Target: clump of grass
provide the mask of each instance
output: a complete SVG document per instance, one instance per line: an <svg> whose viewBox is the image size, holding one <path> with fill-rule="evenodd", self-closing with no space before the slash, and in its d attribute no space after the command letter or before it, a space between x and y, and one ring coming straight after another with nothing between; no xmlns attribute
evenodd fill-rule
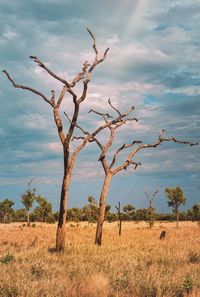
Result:
<svg viewBox="0 0 200 297"><path fill-rule="evenodd" d="M6 264L6 265L13 261L14 260L14 256L11 254L7 254L7 255L1 258L0 259L0 263L2 264Z"/></svg>
<svg viewBox="0 0 200 297"><path fill-rule="evenodd" d="M36 279L40 279L42 276L43 278L43 276L45 272L41 264L34 264L36 265L32 265L31 268L31 273Z"/></svg>
<svg viewBox="0 0 200 297"><path fill-rule="evenodd" d="M200 263L200 254L194 251L192 251L192 253L191 251L187 257L188 263L196 264Z"/></svg>
<svg viewBox="0 0 200 297"><path fill-rule="evenodd" d="M184 291L185 291L188 296L192 291L193 289L193 280L191 276L190 275L186 275L183 280L182 286L183 290Z"/></svg>
<svg viewBox="0 0 200 297"><path fill-rule="evenodd" d="M139 297L157 297L157 294L158 290L156 286L152 280L147 280L141 284L139 291Z"/></svg>
<svg viewBox="0 0 200 297"><path fill-rule="evenodd" d="M18 297L19 295L17 287L9 285L10 286L4 285L1 284L0 287L0 294L1 294L0 296L3 297Z"/></svg>

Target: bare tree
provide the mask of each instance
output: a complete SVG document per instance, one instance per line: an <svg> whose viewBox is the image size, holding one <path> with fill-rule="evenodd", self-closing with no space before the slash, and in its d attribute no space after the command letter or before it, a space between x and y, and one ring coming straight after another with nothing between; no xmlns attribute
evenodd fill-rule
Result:
<svg viewBox="0 0 200 297"><path fill-rule="evenodd" d="M125 113L121 113L117 108L113 106L109 98L108 102L110 106L118 115L115 119L108 113L103 113L93 110L88 111L92 112L102 117L105 123L97 129L92 133L90 133L78 125L75 126L80 129L86 136L74 137L74 139L82 139L84 144L85 140L91 142L95 141L100 149L101 153L99 159L101 163L104 170L105 175L100 197L99 204L99 214L97 224L96 235L95 240L95 244L101 245L102 239L103 225L105 217L106 199L108 192L109 187L113 176L123 170L126 170L128 166L133 165L135 170L142 164L137 162L133 159L137 153L141 150L149 148L155 148L159 146L164 142L173 142L181 144L188 144L191 146L198 144L187 141L183 141L179 140L173 137L167 138L163 137L164 130L162 129L159 134L158 138L156 142L151 144L146 144L139 140L134 140L129 143L125 144L125 143L117 149L113 155L110 165L106 159L109 148L112 146L114 139L116 130L120 127L125 124L129 121L138 121L138 119L134 117L127 117L134 111L134 107L129 108ZM108 141L104 144L96 137L99 132L106 128L110 129L109 130L109 134ZM125 150L134 147L127 155L124 162L119 165L114 167L120 153Z"/></svg>
<svg viewBox="0 0 200 297"><path fill-rule="evenodd" d="M154 222L154 213L153 202L155 198L159 191L160 190L156 190L151 197L150 194L149 195L145 189L144 188L144 192L147 198L148 202L148 214L149 224L150 230L153 226Z"/></svg>
<svg viewBox="0 0 200 297"><path fill-rule="evenodd" d="M58 224L56 238L56 250L59 251L63 250L65 241L65 228L67 208L67 204L70 184L72 172L77 155L82 148L86 145L87 141L85 141L82 145L75 148L74 151L71 151L70 145L76 125L79 113L81 103L86 99L88 89L88 85L90 81L92 73L96 66L105 60L107 53L109 49L106 49L102 57L99 59L99 53L96 44L95 38L92 32L88 28L87 30L93 42L93 47L95 55L93 62L90 64L86 61L83 63L81 72L77 74L71 82L60 76L55 73L44 64L38 57L34 56L30 56L30 59L34 61L37 65L46 71L49 75L62 84L62 88L58 97L56 98L55 90L51 90L51 95L52 96L48 97L39 91L34 88L16 83L7 71L3 70L4 73L13 86L20 89L27 90L37 95L52 107L54 120L57 128L58 133L63 150L64 173L61 192L60 203L60 208ZM69 124L66 130L64 129L60 113L60 107L62 103L64 98L67 93L71 96L74 108L73 113L72 119ZM82 80L82 91L79 95L74 91L74 87Z"/></svg>
<svg viewBox="0 0 200 297"><path fill-rule="evenodd" d="M118 206L115 206L115 208L116 208L118 212L119 226L119 236L121 236L122 226L121 211L121 207L120 202L118 202Z"/></svg>

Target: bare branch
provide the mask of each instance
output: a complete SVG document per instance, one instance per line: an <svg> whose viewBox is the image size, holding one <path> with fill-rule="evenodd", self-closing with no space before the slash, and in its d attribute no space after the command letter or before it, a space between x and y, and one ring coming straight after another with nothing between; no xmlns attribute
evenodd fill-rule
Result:
<svg viewBox="0 0 200 297"><path fill-rule="evenodd" d="M55 90L51 90L52 95L51 100L52 101L53 101L55 105Z"/></svg>
<svg viewBox="0 0 200 297"><path fill-rule="evenodd" d="M196 143L195 143L187 141L185 141L177 140L177 139L173 137L168 138L164 138L162 137L163 133L167 130L161 129L160 133L159 131L158 144L160 140L160 142L168 141L171 141L182 144L190 144L188 145L193 146L198 145L197 141Z"/></svg>
<svg viewBox="0 0 200 297"><path fill-rule="evenodd" d="M101 150L102 152L104 148L100 141L95 137L93 137L93 141L95 141ZM89 142L92 142L90 139ZM101 159L97 160L100 161L100 160Z"/></svg>
<svg viewBox="0 0 200 297"><path fill-rule="evenodd" d="M132 151L128 156L127 161L126 161L122 164L119 166L113 171L114 173L115 174L126 167L127 167L127 162L132 162L132 158L134 157L137 152L144 148L154 148L162 144L162 142L171 142L169 141L175 142L181 144L188 144L191 146L198 145L198 143L193 143L188 141L184 141L178 140L177 139L173 137L169 138L163 138L162 136L165 131L165 130L162 129L159 134L158 141L152 144L141 144Z"/></svg>
<svg viewBox="0 0 200 297"><path fill-rule="evenodd" d="M78 103L80 103L84 101L86 97L88 84L89 83L91 78L91 74L93 70L97 65L105 60L107 53L109 49L106 49L105 53L104 51L104 55L100 60L98 57L98 50L96 44L95 38L92 32L87 28L87 30L93 41L93 48L95 52L95 57L93 62L90 66L87 61L83 64L82 73L80 73L75 77L75 81L72 82L72 86L74 82L75 84L77 80L78 81L79 81L84 78L85 78L83 82L83 90L82 94L78 100ZM89 66L89 70L87 70L88 68Z"/></svg>
<svg viewBox="0 0 200 297"><path fill-rule="evenodd" d="M72 141L76 139L77 140L83 139L82 140L86 137L81 136L77 137L78 136L73 136L72 139Z"/></svg>
<svg viewBox="0 0 200 297"><path fill-rule="evenodd" d="M70 87L74 87L76 84L78 82L83 79L87 72L87 68L91 65L86 61L83 63L82 72L78 73L71 83L70 82Z"/></svg>
<svg viewBox="0 0 200 297"><path fill-rule="evenodd" d="M67 89L66 85L64 85L59 97L57 103L58 107L59 107L65 95L65 93Z"/></svg>
<svg viewBox="0 0 200 297"><path fill-rule="evenodd" d="M134 144L138 144L142 143L142 141L136 140L135 139L132 143L128 144L124 144L119 148L117 150L114 155L111 163L109 167L111 169L115 163L117 158L117 157L122 150L132 147Z"/></svg>
<svg viewBox="0 0 200 297"><path fill-rule="evenodd" d="M98 115L109 118L114 118L111 116L107 113L101 113L96 111L92 109L90 109L88 113L91 113L92 112Z"/></svg>
<svg viewBox="0 0 200 297"><path fill-rule="evenodd" d="M128 161L130 160L126 160L126 164L123 169L125 169L126 170L129 165L134 165L134 170L136 170L138 166L141 166L141 164L139 161L138 163L132 160Z"/></svg>
<svg viewBox="0 0 200 297"><path fill-rule="evenodd" d="M138 119L134 117L132 118L127 118L126 121L134 121L138 122Z"/></svg>
<svg viewBox="0 0 200 297"><path fill-rule="evenodd" d="M118 206L115 206L116 210L117 208L118 213L120 213L120 202L118 202Z"/></svg>
<svg viewBox="0 0 200 297"><path fill-rule="evenodd" d="M145 188L144 187L144 192L149 202L151 201L150 197Z"/></svg>
<svg viewBox="0 0 200 297"><path fill-rule="evenodd" d="M93 48L95 52L96 56L97 61L98 59L98 51L96 45L96 41L94 36L90 29L87 28L87 30L91 37L93 41Z"/></svg>
<svg viewBox="0 0 200 297"><path fill-rule="evenodd" d="M6 70L3 70L3 74L4 72L5 74L6 75L8 79L12 84L15 88L19 88L22 89L27 90L36 94L43 98L43 99L53 107L54 107L54 105L52 101L47 98L44 94L31 87L26 86L15 83L15 81L14 81Z"/></svg>
<svg viewBox="0 0 200 297"><path fill-rule="evenodd" d="M96 45L96 41L94 36L90 29L87 28L87 30L93 41L93 47L95 54L95 58L93 63L90 67L88 71L88 76L86 77L86 81L89 81L90 79L90 75L93 70L95 67L95 66L104 61L107 55L107 53L109 50L109 48L106 49L102 58L100 60L98 56L99 56L98 50Z"/></svg>
<svg viewBox="0 0 200 297"><path fill-rule="evenodd" d="M113 106L111 102L111 99L109 97L108 102L111 107L112 108L117 112L120 117L121 115L121 114L118 109Z"/></svg>
<svg viewBox="0 0 200 297"><path fill-rule="evenodd" d="M154 199L154 198L159 191L159 189L157 189L153 194L152 198Z"/></svg>
<svg viewBox="0 0 200 297"><path fill-rule="evenodd" d="M75 126L75 127L79 129L84 133L82 134L89 135L90 135L90 133L82 128L81 126L76 123ZM72 120L71 120L66 112L64 112L65 115L70 123L71 124L72 124Z"/></svg>
<svg viewBox="0 0 200 297"><path fill-rule="evenodd" d="M58 133L61 141L64 146L65 140L65 134L64 136L62 121L59 114L59 110L57 106L55 106L54 109L54 120L58 129Z"/></svg>

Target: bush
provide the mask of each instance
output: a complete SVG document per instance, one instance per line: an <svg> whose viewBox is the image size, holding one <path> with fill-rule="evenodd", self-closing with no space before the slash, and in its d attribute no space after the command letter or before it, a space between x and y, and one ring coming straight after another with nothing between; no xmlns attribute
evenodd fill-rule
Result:
<svg viewBox="0 0 200 297"><path fill-rule="evenodd" d="M49 224L54 224L56 222L55 217L51 214L49 214L46 219L46 222Z"/></svg>
<svg viewBox="0 0 200 297"><path fill-rule="evenodd" d="M0 285L0 289L1 297L15 297L19 296L18 289L16 287L12 286Z"/></svg>
<svg viewBox="0 0 200 297"><path fill-rule="evenodd" d="M11 254L7 254L7 255L1 258L0 259L0 263L3 264L9 264L12 260L13 262L14 256Z"/></svg>
<svg viewBox="0 0 200 297"><path fill-rule="evenodd" d="M196 252L190 252L188 256L188 263L193 263L191 264L199 263L200 261L200 254L199 254Z"/></svg>

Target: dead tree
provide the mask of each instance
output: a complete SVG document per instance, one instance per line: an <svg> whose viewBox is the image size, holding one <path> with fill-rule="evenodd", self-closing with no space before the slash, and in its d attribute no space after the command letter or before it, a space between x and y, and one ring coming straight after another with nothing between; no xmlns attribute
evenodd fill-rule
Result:
<svg viewBox="0 0 200 297"><path fill-rule="evenodd" d="M151 197L150 195L149 195L145 189L144 188L144 192L147 198L149 204L148 205L148 214L149 224L150 230L153 226L154 222L154 213L153 202L156 196L157 193L158 195L159 190L156 190Z"/></svg>
<svg viewBox="0 0 200 297"><path fill-rule="evenodd" d="M118 202L118 206L115 206L115 208L116 208L118 212L119 226L119 236L121 236L122 226L121 211L121 207L120 202Z"/></svg>
<svg viewBox="0 0 200 297"><path fill-rule="evenodd" d="M87 30L93 42L93 47L95 55L93 62L90 64L86 61L83 63L81 72L77 74L71 82L60 76L55 73L50 69L36 56L30 56L31 61L32 60L52 77L56 80L61 83L62 87L59 95L56 98L55 90L51 90L51 96L49 97L45 95L41 92L31 87L16 83L7 71L3 70L5 75L15 88L17 88L29 91L39 96L43 100L51 106L53 112L53 116L57 129L60 141L62 145L63 151L64 174L63 178L60 201L60 208L56 239L56 250L59 251L63 250L65 241L65 229L68 195L72 172L77 155L81 149L85 146L86 142L83 143L81 147L79 146L74 149L74 151L71 151L70 145L76 125L79 113L81 103L86 99L88 88L92 73L96 66L105 60L109 49L106 49L102 57L99 59L99 53L96 44L95 38L91 31L88 28ZM60 107L66 94L71 96L74 108L73 115L68 127L64 128L60 113ZM80 82L82 82L82 88L81 95L74 91L74 87Z"/></svg>
<svg viewBox="0 0 200 297"><path fill-rule="evenodd" d="M102 125L92 133L90 133L82 128L82 127L76 124L76 127L82 131L85 136L75 137L72 139L82 139L82 146L86 142L96 142L101 152L99 159L101 163L104 170L105 175L100 197L99 204L99 212L95 240L95 244L101 245L102 239L103 225L105 217L106 200L108 192L109 187L113 176L123 170L126 170L128 166L133 165L135 171L141 163L137 162L133 159L137 153L141 150L149 148L154 148L160 146L164 142L173 142L181 144L188 144L191 146L198 144L187 141L183 141L179 140L173 137L167 138L163 137L164 130L162 129L159 134L158 138L156 142L151 144L146 144L139 140L134 140L129 143L124 144L117 149L113 155L110 165L106 159L109 148L112 146L114 139L115 133L118 128L125 124L129 121L138 121L138 119L134 117L127 117L134 111L134 107L129 108L125 113L121 113L117 108L113 106L109 98L108 102L111 108L117 113L117 117L113 118L109 113L103 113L93 110L88 111L92 112L103 118L104 124ZM99 132L106 128L110 129L109 130L109 134L108 141L104 144L96 137ZM114 167L119 155L122 151L134 147L127 156L124 162L119 165Z"/></svg>

